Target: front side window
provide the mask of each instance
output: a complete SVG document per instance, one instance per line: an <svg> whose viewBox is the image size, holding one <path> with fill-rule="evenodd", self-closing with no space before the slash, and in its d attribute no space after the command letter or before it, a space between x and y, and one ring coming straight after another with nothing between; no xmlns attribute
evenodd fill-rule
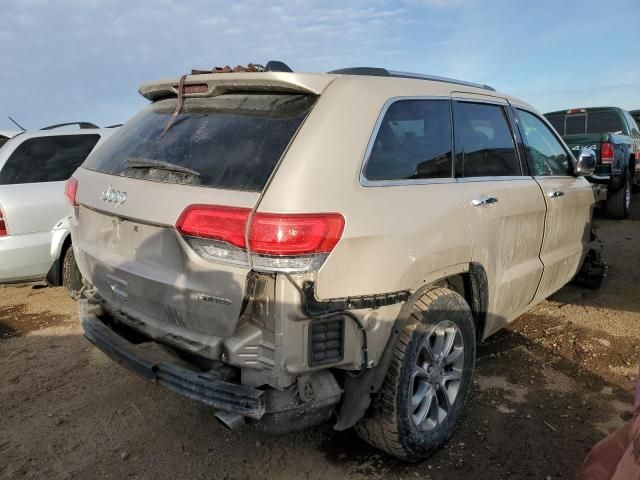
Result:
<svg viewBox="0 0 640 480"><path fill-rule="evenodd" d="M569 163L569 156L565 150L549 128L544 122L531 113L518 109L519 124L524 138L528 154L532 161L533 175L538 176L563 176L568 175Z"/></svg>
<svg viewBox="0 0 640 480"><path fill-rule="evenodd" d="M498 105L461 102L456 105L455 124L456 138L461 144L458 153L456 168L457 177L515 176L521 176L522 172L508 120L504 108Z"/></svg>
<svg viewBox="0 0 640 480"><path fill-rule="evenodd" d="M452 177L452 136L449 100L399 100L392 104L387 110L377 132L363 175L370 181L448 178Z"/></svg>
<svg viewBox="0 0 640 480"><path fill-rule="evenodd" d="M28 139L21 143L10 156L0 172L0 185L33 183L63 181L67 180L82 163L93 149L100 138L98 134L84 134L82 135L66 135L48 136Z"/></svg>

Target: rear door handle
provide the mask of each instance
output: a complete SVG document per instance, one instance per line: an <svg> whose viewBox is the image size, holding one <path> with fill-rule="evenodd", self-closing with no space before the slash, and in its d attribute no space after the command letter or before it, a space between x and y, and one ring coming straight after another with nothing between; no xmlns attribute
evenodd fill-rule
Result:
<svg viewBox="0 0 640 480"><path fill-rule="evenodd" d="M564 192L562 191L552 191L548 193L548 197L552 198L559 197L560 197L564 195Z"/></svg>
<svg viewBox="0 0 640 480"><path fill-rule="evenodd" d="M498 201L499 200L495 197L491 196L481 196L477 198L476 198L471 201L472 205L477 207L478 206L493 204L497 203Z"/></svg>

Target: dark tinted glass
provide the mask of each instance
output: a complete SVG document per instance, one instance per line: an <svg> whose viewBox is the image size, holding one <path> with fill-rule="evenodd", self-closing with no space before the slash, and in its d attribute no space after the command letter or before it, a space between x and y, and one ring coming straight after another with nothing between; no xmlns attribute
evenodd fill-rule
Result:
<svg viewBox="0 0 640 480"><path fill-rule="evenodd" d="M85 135L65 135L35 138L26 140L18 146L8 159L0 172L0 184L17 184L62 181L67 180L86 158L100 139L99 135L89 134Z"/></svg>
<svg viewBox="0 0 640 480"><path fill-rule="evenodd" d="M315 101L315 97L306 95L272 94L229 94L210 98L187 99L173 126L163 138L158 138L172 116L176 105L176 98L159 101L149 106L117 130L83 167L105 173L170 183L184 183L226 189L261 191L280 157ZM165 162L197 172L200 176L178 173L162 168L131 168L132 162L140 164L149 160L156 163Z"/></svg>
<svg viewBox="0 0 640 480"><path fill-rule="evenodd" d="M637 122L630 113L626 112L625 111L625 115L628 121L629 126L631 133L632 136L639 137L640 135L640 130L638 126Z"/></svg>
<svg viewBox="0 0 640 480"><path fill-rule="evenodd" d="M500 176L518 176L522 175L521 167L517 156L511 131L504 109L500 106L494 105L461 102L457 103L455 125L462 143L462 154L458 157L457 174L464 177Z"/></svg>
<svg viewBox="0 0 640 480"><path fill-rule="evenodd" d="M452 138L449 100L402 100L394 103L389 107L381 123L368 160L364 174L368 180L395 180L418 179L447 178L452 177Z"/></svg>
<svg viewBox="0 0 640 480"><path fill-rule="evenodd" d="M591 134L594 133L624 133L624 127L621 118L615 110L602 110L600 111L589 111L587 125L587 133Z"/></svg>
<svg viewBox="0 0 640 480"><path fill-rule="evenodd" d="M528 153L531 158L533 166L533 174L537 176L561 176L568 175L569 162L569 156L565 150L549 128L544 122L529 112L518 110L519 122L525 141Z"/></svg>
<svg viewBox="0 0 640 480"><path fill-rule="evenodd" d="M555 114L553 115L544 115L551 124L558 134L564 135L564 128L565 114Z"/></svg>
<svg viewBox="0 0 640 480"><path fill-rule="evenodd" d="M587 117L585 113L580 115L566 115L566 121L565 134L568 135L581 134L585 134L586 126L586 121Z"/></svg>

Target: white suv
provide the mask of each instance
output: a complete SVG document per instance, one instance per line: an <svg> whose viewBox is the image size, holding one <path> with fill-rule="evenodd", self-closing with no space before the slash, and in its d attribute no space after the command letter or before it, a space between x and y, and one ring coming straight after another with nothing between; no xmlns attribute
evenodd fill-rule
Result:
<svg viewBox="0 0 640 480"><path fill-rule="evenodd" d="M73 294L81 288L81 280L74 261L68 222L69 211L64 195L65 183L74 171L103 140L114 132L114 128L99 128L92 124L82 122L78 124L53 125L42 130L20 133L6 140L0 149L0 282L18 282L42 279L49 274L50 283L58 285L64 282ZM79 125L78 129L68 129L73 125Z"/></svg>

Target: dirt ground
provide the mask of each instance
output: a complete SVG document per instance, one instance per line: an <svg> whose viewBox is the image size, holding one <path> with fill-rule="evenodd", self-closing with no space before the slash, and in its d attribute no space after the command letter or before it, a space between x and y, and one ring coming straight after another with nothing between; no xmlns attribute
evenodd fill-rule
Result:
<svg viewBox="0 0 640 480"><path fill-rule="evenodd" d="M573 479L590 447L630 417L634 381L640 358L640 194L635 196L632 217L624 221L596 219L610 269L601 290L593 292L570 285L514 322L510 328L492 337L480 348L472 396L459 429L447 446L430 459L416 465L396 461L361 442L353 432L335 432L327 425L283 437L267 436L249 427L239 432L227 432L214 418L212 410L145 381L110 361L81 335L75 305L62 290L30 285L0 288L0 478L77 478L214 479L265 478L309 479L366 478L483 479Z"/></svg>

